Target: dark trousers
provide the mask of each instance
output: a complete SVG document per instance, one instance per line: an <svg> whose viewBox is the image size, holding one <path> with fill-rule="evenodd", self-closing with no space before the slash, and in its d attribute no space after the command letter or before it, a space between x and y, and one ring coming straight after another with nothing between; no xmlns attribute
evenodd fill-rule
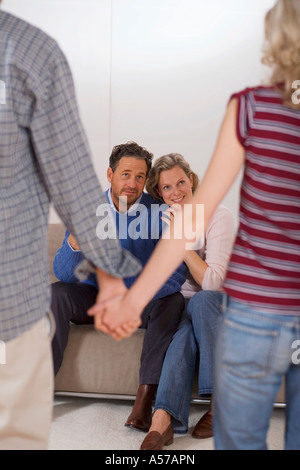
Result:
<svg viewBox="0 0 300 470"><path fill-rule="evenodd" d="M159 299L153 300L146 306L142 313L142 321L141 328L146 329L144 339L141 357L141 364L139 378L141 384L158 384L164 359L165 354L176 330L180 322L184 306L184 299L181 293L178 292ZM52 285L52 294L51 309L56 322L56 331L52 343L54 370L55 376L61 365L65 348L67 344L70 325L70 321L77 324L93 324L93 317L88 316L86 312L96 302L97 291L94 287L87 284L79 283L72 284L61 282L57 282Z"/></svg>

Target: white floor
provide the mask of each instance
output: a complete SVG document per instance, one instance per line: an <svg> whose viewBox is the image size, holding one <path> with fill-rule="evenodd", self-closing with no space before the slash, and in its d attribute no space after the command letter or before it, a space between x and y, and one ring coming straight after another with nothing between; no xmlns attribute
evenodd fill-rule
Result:
<svg viewBox="0 0 300 470"><path fill-rule="evenodd" d="M124 424L132 408L133 401L126 401L71 397L56 397L54 403L54 409L49 446L49 450L138 450L146 434L127 428ZM194 404L191 408L189 433L185 435L175 435L174 443L166 449L171 450L213 450L213 438L200 440L190 437L194 426L202 415L207 411L208 405ZM268 445L270 450L283 450L284 420L285 409L281 408L275 408L273 414L268 435Z"/></svg>

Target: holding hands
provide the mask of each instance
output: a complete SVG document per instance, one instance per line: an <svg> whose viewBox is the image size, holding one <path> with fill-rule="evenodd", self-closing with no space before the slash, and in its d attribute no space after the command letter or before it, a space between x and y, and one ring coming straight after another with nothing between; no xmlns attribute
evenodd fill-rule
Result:
<svg viewBox="0 0 300 470"><path fill-rule="evenodd" d="M130 304L130 299L128 299L128 291L122 279L117 279L99 270L97 274L99 284L101 288L98 294L95 305L88 310L88 314L94 317L94 324L95 328L111 336L118 341L129 336L140 326L141 322L139 311Z"/></svg>

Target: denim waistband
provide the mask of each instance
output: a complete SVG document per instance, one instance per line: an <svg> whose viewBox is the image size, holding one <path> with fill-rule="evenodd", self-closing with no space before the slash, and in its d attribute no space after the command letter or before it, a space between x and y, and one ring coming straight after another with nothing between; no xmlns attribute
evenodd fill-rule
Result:
<svg viewBox="0 0 300 470"><path fill-rule="evenodd" d="M270 313L262 312L257 309L252 307L250 304L243 302L237 300L226 294L224 294L223 301L223 312L228 312L229 308L232 313L236 313L237 315L245 317L249 317L259 319L264 319L264 320L274 324L281 325L285 324L286 326L300 328L300 315L286 315Z"/></svg>

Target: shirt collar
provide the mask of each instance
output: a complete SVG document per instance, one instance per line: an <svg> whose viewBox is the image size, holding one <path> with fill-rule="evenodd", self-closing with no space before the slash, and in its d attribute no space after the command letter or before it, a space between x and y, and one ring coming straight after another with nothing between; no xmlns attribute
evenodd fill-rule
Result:
<svg viewBox="0 0 300 470"><path fill-rule="evenodd" d="M136 206L139 204L142 197L144 193L142 192L141 196L140 196L130 208L123 214L127 214L130 215L131 213L136 211ZM118 213L119 213L116 208L112 200L111 193L111 188L109 188L107 194L108 201L112 209L113 210Z"/></svg>

